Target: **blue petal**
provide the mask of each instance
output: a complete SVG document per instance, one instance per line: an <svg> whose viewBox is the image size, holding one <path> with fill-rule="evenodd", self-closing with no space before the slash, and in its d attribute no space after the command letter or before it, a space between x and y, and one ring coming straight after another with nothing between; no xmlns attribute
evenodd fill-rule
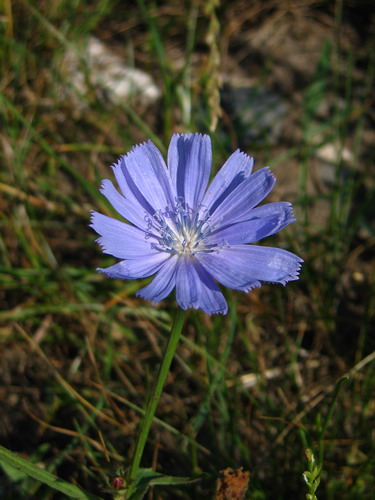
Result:
<svg viewBox="0 0 375 500"><path fill-rule="evenodd" d="M172 137L168 151L168 166L175 191L176 196L184 200L187 205L191 208L197 208L201 201L209 179L211 167L212 157L211 142L209 136L198 134L190 134L182 135L176 134Z"/></svg>
<svg viewBox="0 0 375 500"><path fill-rule="evenodd" d="M209 314L227 314L228 308L226 301L223 295L217 286L212 278L197 261L194 266L198 274L201 281L201 294L200 303L199 307L205 312Z"/></svg>
<svg viewBox="0 0 375 500"><path fill-rule="evenodd" d="M176 298L178 303L182 309L193 308L197 309L199 307L199 303L201 292L201 282L195 269L192 263L191 258L187 257L182 257L179 261L176 280Z"/></svg>
<svg viewBox="0 0 375 500"><path fill-rule="evenodd" d="M97 270L111 278L128 279L138 279L147 277L157 272L170 257L170 254L163 252L155 252L153 255L138 259L130 260L125 260L107 268L98 268Z"/></svg>
<svg viewBox="0 0 375 500"><path fill-rule="evenodd" d="M247 220L251 220L259 218L274 216L279 216L280 220L280 228L276 229L278 231L296 220L293 213L292 204L289 202L275 202L273 203L269 203L253 208L247 217ZM239 219L238 222L243 220Z"/></svg>
<svg viewBox="0 0 375 500"><path fill-rule="evenodd" d="M91 222L90 226L101 236L97 241L102 247L103 252L122 259L136 259L148 257L156 252L152 247L152 243L157 241L152 238L146 239L146 233L135 227L94 211L92 211L91 218Z"/></svg>
<svg viewBox="0 0 375 500"><path fill-rule="evenodd" d="M102 181L101 192L108 200L116 211L123 217L140 228L146 230L147 226L146 217L147 213L142 206L140 206L138 202L136 203L125 198L118 192L110 180L106 179ZM122 172L120 176L124 179Z"/></svg>
<svg viewBox="0 0 375 500"><path fill-rule="evenodd" d="M122 156L115 165L111 165L118 184L123 194L128 201L134 206L134 210L139 213L139 217L145 219L147 215L151 213L154 210L148 202L135 186L131 178L130 179L130 185L127 183L129 182L126 178L126 173L125 156ZM137 196L134 195L131 186L133 186ZM127 177L129 178L129 174Z"/></svg>
<svg viewBox="0 0 375 500"><path fill-rule="evenodd" d="M221 204L215 210L211 217L212 223L219 223L222 225L240 220L246 220L252 209L268 195L275 183L275 179L273 175L267 167L266 167L249 176L246 180L245 180L225 198Z"/></svg>
<svg viewBox="0 0 375 500"><path fill-rule="evenodd" d="M153 216L159 209L163 212L174 204L174 198L168 171L162 156L160 152L152 142L148 142L134 147L128 154L122 157L121 169L125 180L123 186L125 190L124 194L129 199L139 203L143 209Z"/></svg>
<svg viewBox="0 0 375 500"><path fill-rule="evenodd" d="M285 202L270 204L274 206L269 208L267 204L258 208L268 207L268 209L262 210L255 209L250 212L251 219L243 222L238 222L219 229L204 240L206 244L232 244L236 245L256 242L279 231L287 225L295 221L290 203Z"/></svg>
<svg viewBox="0 0 375 500"><path fill-rule="evenodd" d="M186 257L181 259L180 257L176 280L176 299L181 308L185 309L190 308L196 309L200 308L205 312L209 314L218 314L216 313L226 314L227 310L227 304L222 294L208 273L200 266L198 262L191 258Z"/></svg>
<svg viewBox="0 0 375 500"><path fill-rule="evenodd" d="M236 150L229 158L216 175L207 190L202 203L203 209L213 213L219 204L240 184L251 175L254 162L253 158L250 157L239 150Z"/></svg>
<svg viewBox="0 0 375 500"><path fill-rule="evenodd" d="M137 292L136 295L142 297L147 300L151 300L155 304L168 296L175 286L176 282L176 267L178 259L177 254L168 259L157 273L154 279L148 285Z"/></svg>
<svg viewBox="0 0 375 500"><path fill-rule="evenodd" d="M255 286L259 286L259 281L266 281L284 284L289 281L298 279L298 275L301 265L302 259L292 253L282 249L252 245L237 245L226 248L225 247L216 253L197 254L196 257L205 269L216 279L222 284L231 288L247 291Z"/></svg>

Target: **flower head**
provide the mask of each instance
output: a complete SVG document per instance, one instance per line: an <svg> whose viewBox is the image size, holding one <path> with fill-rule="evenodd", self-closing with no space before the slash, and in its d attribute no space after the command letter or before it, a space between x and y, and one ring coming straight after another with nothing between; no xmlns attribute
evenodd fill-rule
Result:
<svg viewBox="0 0 375 500"><path fill-rule="evenodd" d="M208 186L212 160L211 141L207 135L193 134L174 134L168 152L168 167L159 151L151 141L135 147L112 167L122 194L117 191L111 181L103 180L101 191L120 215L132 224L128 224L93 211L91 225L101 237L97 240L104 252L123 260L108 268L98 270L111 278L138 279L156 274L153 280L136 294L157 304L176 288L176 298L180 308L199 308L210 314L227 312L227 304L215 281L227 287L247 292L255 287L259 287L262 281L284 284L297 278L302 260L294 254L282 249L251 244L275 233L294 221L291 204L287 202L279 202L256 206L268 195L276 180L267 166L252 174L253 159L238 150L232 154Z"/></svg>

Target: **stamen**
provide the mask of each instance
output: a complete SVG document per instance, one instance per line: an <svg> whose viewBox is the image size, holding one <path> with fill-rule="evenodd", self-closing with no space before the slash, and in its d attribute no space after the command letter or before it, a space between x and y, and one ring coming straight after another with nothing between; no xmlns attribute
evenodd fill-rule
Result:
<svg viewBox="0 0 375 500"><path fill-rule="evenodd" d="M220 225L220 221L213 224L209 213L202 205L203 210L195 210L188 205L182 197L176 197L174 207L167 207L165 212L159 210L151 216L148 213L145 217L147 225L146 239L153 238L157 241L151 242L151 248L160 251L182 255L193 255L204 252L219 252L227 243L215 244L208 244L204 241Z"/></svg>

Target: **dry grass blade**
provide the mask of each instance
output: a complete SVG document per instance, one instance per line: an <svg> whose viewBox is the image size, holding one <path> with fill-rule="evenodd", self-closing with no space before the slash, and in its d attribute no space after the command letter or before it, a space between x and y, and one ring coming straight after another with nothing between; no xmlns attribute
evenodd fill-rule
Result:
<svg viewBox="0 0 375 500"><path fill-rule="evenodd" d="M55 378L68 393L89 410L99 417L99 418L120 429L125 433L129 433L129 426L115 420L102 411L98 409L83 397L61 376L40 347L20 325L16 323L15 326L17 330L22 336L38 354L46 363Z"/></svg>

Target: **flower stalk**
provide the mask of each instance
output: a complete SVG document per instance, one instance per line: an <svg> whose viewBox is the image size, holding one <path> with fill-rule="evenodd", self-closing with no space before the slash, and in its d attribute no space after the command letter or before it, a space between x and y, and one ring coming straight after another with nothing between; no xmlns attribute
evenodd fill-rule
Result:
<svg viewBox="0 0 375 500"><path fill-rule="evenodd" d="M143 453L147 440L153 419L159 402L163 387L167 377L181 334L186 315L186 311L178 308L171 331L159 370L146 410L137 439L133 460L129 470L129 474L128 479L130 483L126 498L130 498L131 494L135 491L136 485L136 481Z"/></svg>

